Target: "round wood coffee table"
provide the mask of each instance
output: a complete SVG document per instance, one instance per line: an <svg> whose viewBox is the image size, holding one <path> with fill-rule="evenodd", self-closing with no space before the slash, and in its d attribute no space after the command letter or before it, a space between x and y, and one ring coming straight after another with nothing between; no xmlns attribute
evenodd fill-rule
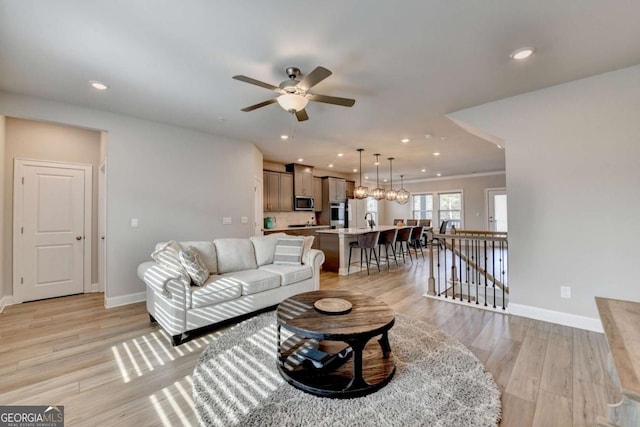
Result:
<svg viewBox="0 0 640 427"><path fill-rule="evenodd" d="M277 309L277 336L278 368L285 381L306 392L319 396L343 398L361 396L374 392L388 383L395 372L395 361L392 355L387 333L394 323L395 317L393 310L380 300L355 292L327 290L309 292L296 295L282 302ZM315 302L326 298L347 300L351 305L351 309L341 314L331 314L314 307ZM377 342L369 340L379 335Z"/></svg>

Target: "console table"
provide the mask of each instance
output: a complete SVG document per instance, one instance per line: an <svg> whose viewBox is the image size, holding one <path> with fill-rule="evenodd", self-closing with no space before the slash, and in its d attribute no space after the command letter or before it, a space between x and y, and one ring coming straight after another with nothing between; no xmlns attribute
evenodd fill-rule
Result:
<svg viewBox="0 0 640 427"><path fill-rule="evenodd" d="M620 388L622 395L622 401L613 404L609 404L607 421L599 418L596 425L605 427L618 426L623 427L640 426L640 303L627 301L596 297L596 302L608 345L610 350L607 363L609 375L613 381Z"/></svg>

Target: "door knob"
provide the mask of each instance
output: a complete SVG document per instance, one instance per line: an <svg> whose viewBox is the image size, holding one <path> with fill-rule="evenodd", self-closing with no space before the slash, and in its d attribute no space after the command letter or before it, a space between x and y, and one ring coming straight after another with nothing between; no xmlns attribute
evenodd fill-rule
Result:
<svg viewBox="0 0 640 427"><path fill-rule="evenodd" d="M82 236L76 236L76 238L75 236L76 240L81 240L82 238Z"/></svg>

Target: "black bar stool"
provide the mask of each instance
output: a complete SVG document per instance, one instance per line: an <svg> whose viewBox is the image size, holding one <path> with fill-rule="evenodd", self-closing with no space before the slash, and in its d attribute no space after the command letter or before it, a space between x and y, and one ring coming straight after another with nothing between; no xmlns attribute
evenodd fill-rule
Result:
<svg viewBox="0 0 640 427"><path fill-rule="evenodd" d="M378 252L381 257L381 249L384 244L385 251L385 256L387 264L388 270L390 270L389 255L388 251L390 246L391 247L396 266L398 266L398 264L395 249L395 243L398 229L390 229L380 232L378 240Z"/></svg>
<svg viewBox="0 0 640 427"><path fill-rule="evenodd" d="M423 259L424 259L424 254L422 248L422 237L424 226L417 226L412 228L411 232L410 243L414 250L416 254L417 259L417 252L419 248Z"/></svg>
<svg viewBox="0 0 640 427"><path fill-rule="evenodd" d="M372 253L375 258L379 272L380 269L378 257L375 249L378 241L380 232L376 231L359 234L357 237L357 241L349 243L349 255L347 275L348 275L351 263L352 249L360 249L360 265L362 265L362 259L363 251L365 256L367 269L367 274L369 274L369 267Z"/></svg>

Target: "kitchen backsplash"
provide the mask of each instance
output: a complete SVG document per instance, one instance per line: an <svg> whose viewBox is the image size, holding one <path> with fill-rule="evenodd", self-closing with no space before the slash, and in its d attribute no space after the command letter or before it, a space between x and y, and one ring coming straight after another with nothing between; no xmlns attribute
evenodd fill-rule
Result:
<svg viewBox="0 0 640 427"><path fill-rule="evenodd" d="M305 211L303 212L265 212L263 217L272 217L276 218L275 228L285 228L290 225L312 223L314 220L317 225L317 220L314 212Z"/></svg>

